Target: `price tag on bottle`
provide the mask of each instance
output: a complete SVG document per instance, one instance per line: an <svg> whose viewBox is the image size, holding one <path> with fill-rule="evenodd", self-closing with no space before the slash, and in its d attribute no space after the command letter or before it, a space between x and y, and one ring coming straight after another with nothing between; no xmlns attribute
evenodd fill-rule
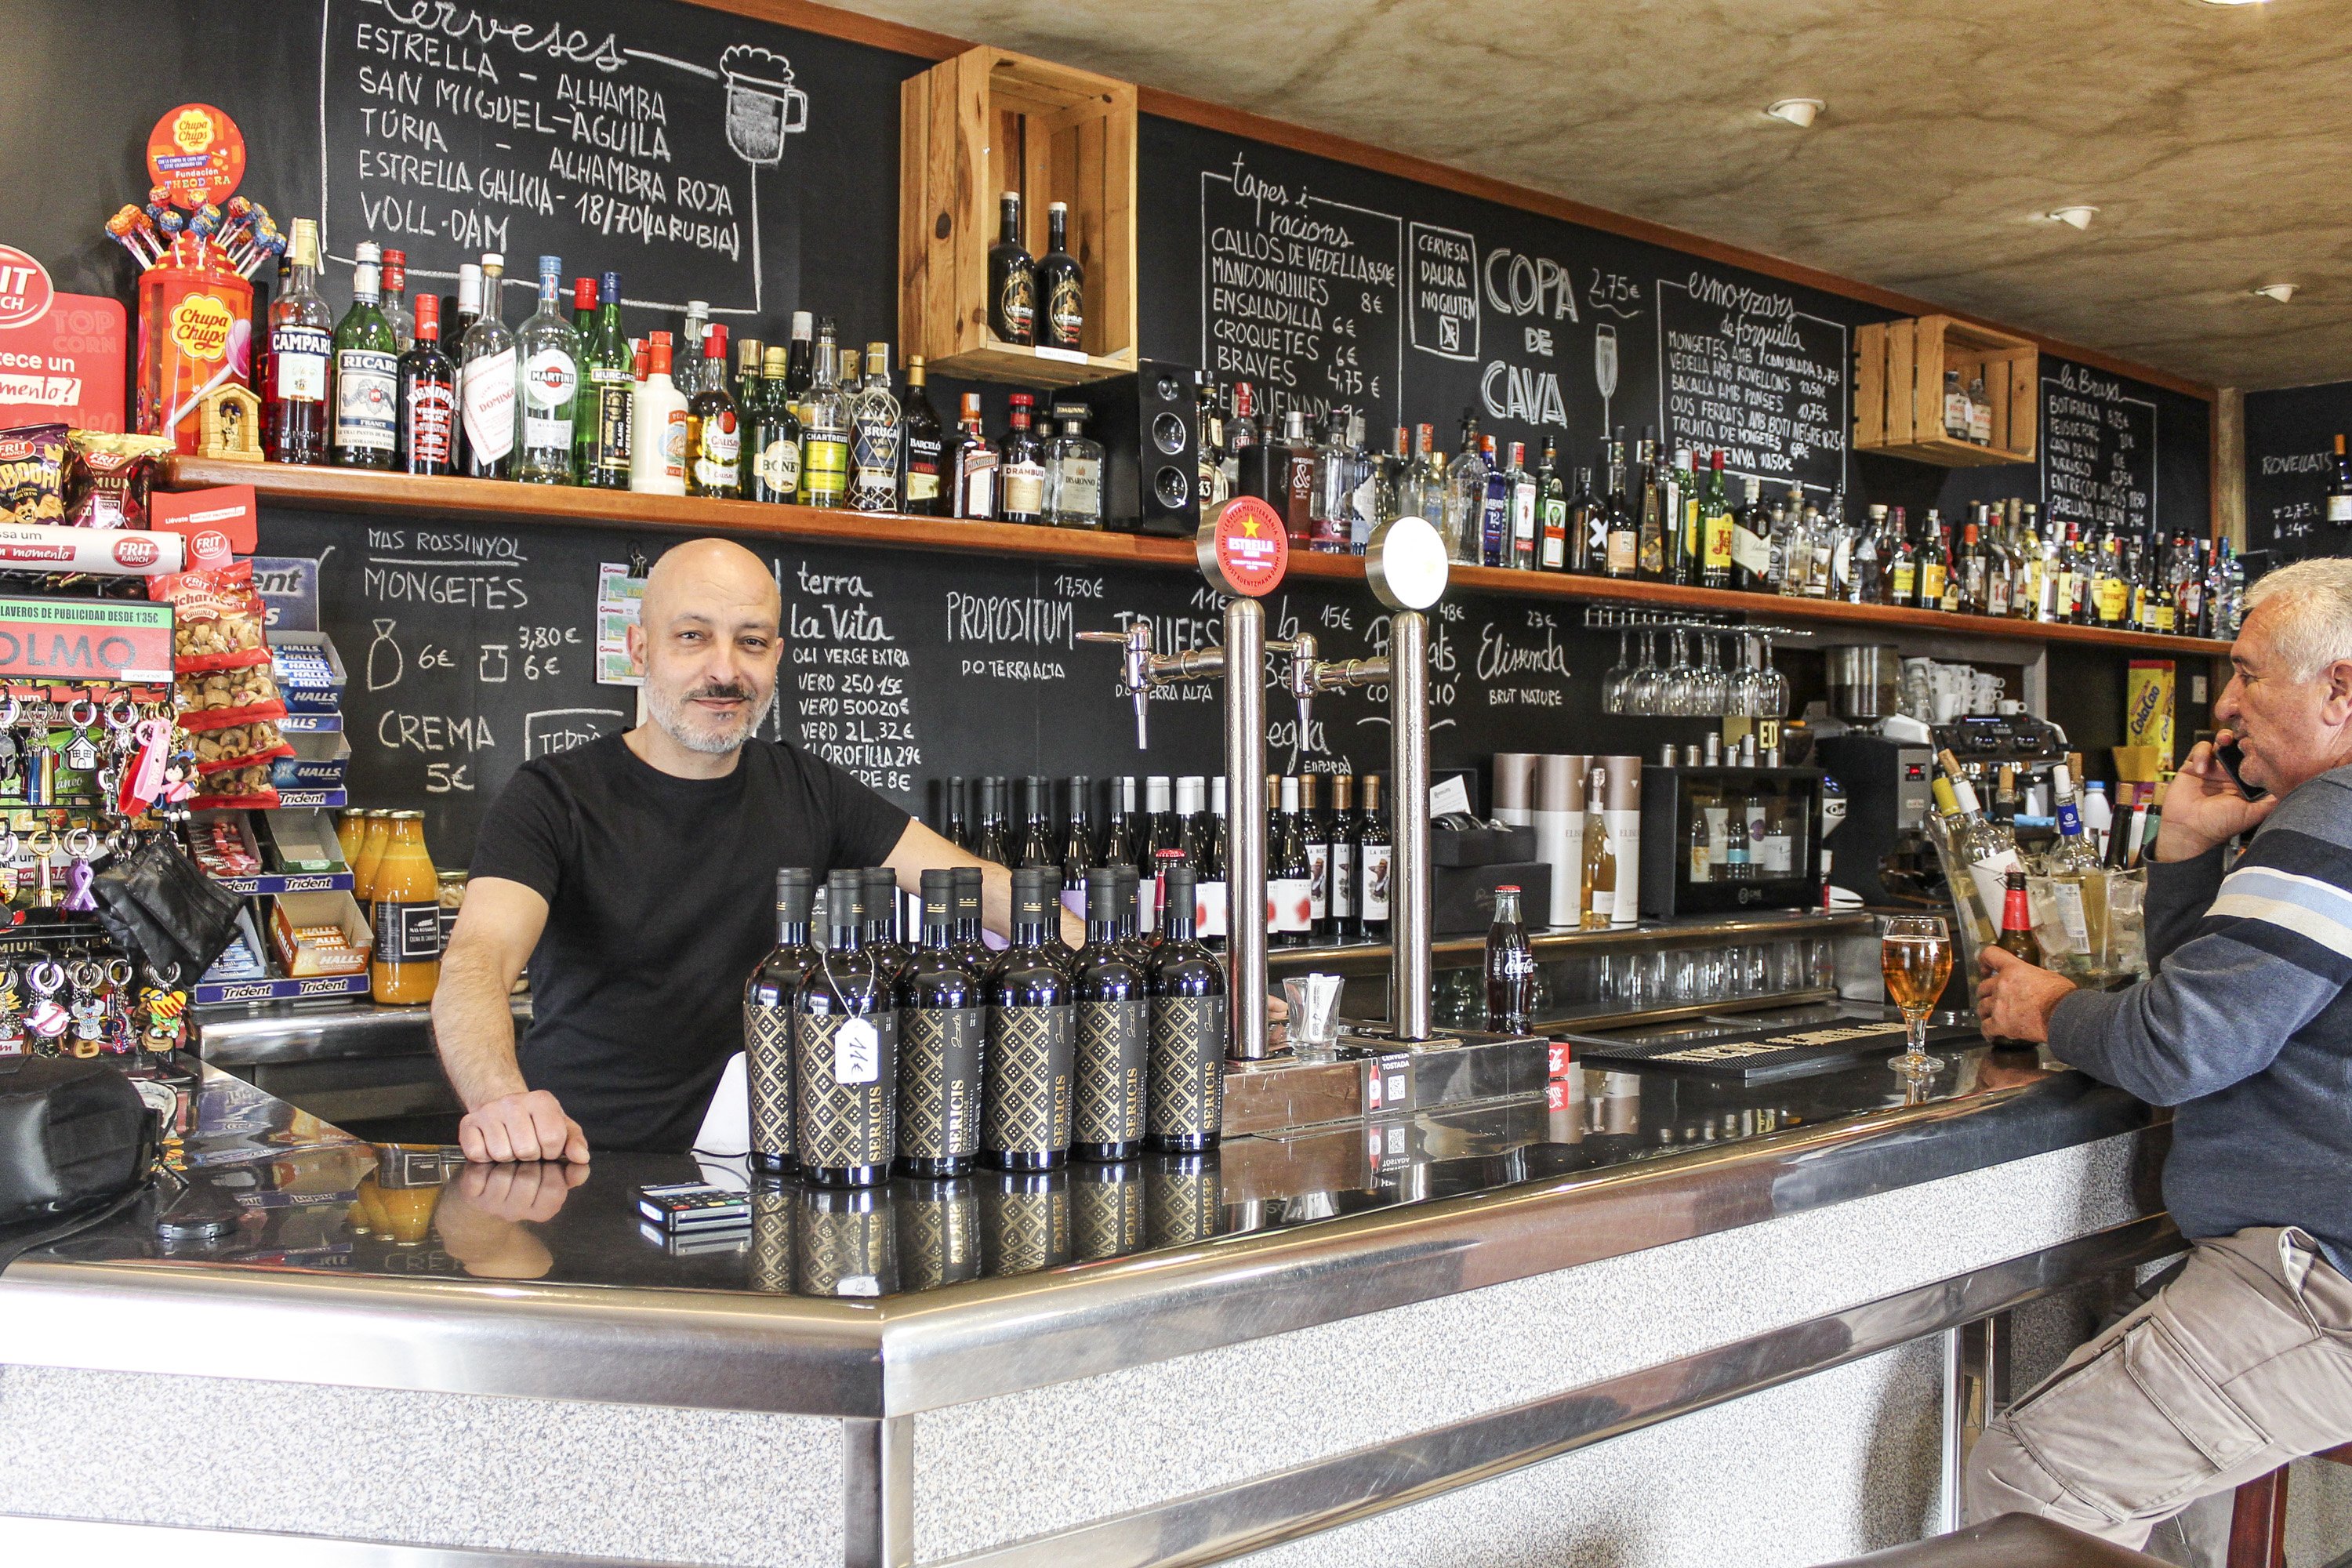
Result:
<svg viewBox="0 0 2352 1568"><path fill-rule="evenodd" d="M845 1021L835 1037L835 1078L842 1085L874 1083L879 1077L879 1037L876 1026L868 1018L856 1017Z"/></svg>

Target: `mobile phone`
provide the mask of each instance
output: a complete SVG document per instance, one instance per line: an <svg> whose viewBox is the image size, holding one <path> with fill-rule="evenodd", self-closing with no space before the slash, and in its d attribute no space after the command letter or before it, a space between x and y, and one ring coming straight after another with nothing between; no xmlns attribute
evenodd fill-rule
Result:
<svg viewBox="0 0 2352 1568"><path fill-rule="evenodd" d="M2261 786L2249 784L2242 775L2242 750L2233 739L2215 747L2215 755L2246 799L2252 801L2263 798L2268 792Z"/></svg>

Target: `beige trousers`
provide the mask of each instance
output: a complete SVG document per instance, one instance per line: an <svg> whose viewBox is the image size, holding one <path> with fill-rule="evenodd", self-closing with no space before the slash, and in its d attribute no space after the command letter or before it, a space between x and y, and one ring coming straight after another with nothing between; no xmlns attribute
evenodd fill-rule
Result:
<svg viewBox="0 0 2352 1568"><path fill-rule="evenodd" d="M2268 1227L2197 1242L2180 1275L2147 1304L2074 1352L2063 1367L1987 1427L1969 1458L1965 1508L1970 1522L2011 1511L2038 1514L2137 1550L2153 1527L2200 1497L2232 1489L2299 1457L2352 1440L2352 1286L2298 1229Z"/></svg>

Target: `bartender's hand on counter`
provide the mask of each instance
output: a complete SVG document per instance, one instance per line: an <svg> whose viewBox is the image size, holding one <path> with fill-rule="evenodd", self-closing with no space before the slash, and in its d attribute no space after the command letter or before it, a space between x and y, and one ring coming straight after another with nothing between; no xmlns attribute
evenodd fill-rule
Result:
<svg viewBox="0 0 2352 1568"><path fill-rule="evenodd" d="M2165 862L2193 858L2240 835L2252 832L2274 808L2279 797L2275 794L2250 802L2215 753L2215 742L2200 742L2194 747L2168 786L2162 799L2156 858ZM2215 739L2225 743L2238 737L2226 728ZM2258 773L2260 760L2250 752L2249 764Z"/></svg>
<svg viewBox="0 0 2352 1568"><path fill-rule="evenodd" d="M1980 976L1977 994L1977 1014L1982 1033L1996 1039L2041 1043L2048 1039L2048 1019L2058 1002L2077 988L2073 982L2021 960L2005 950L1989 947L1979 952Z"/></svg>
<svg viewBox="0 0 2352 1568"><path fill-rule="evenodd" d="M589 1161L589 1148L581 1127L565 1114L554 1094L545 1090L522 1090L480 1103L460 1121L458 1142L468 1161L501 1163L562 1160L583 1164Z"/></svg>

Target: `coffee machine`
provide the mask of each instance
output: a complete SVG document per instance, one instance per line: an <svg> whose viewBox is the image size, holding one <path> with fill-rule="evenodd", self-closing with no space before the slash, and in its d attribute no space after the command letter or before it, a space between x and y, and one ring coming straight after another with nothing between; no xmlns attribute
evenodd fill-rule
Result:
<svg viewBox="0 0 2352 1568"><path fill-rule="evenodd" d="M1933 746L1855 731L1815 740L1814 761L1840 784L1846 800L1845 816L1834 837L1831 883L1857 894L1867 906L1940 905L1944 891L1939 864L1925 830L1933 810L1932 785L1937 764Z"/></svg>

